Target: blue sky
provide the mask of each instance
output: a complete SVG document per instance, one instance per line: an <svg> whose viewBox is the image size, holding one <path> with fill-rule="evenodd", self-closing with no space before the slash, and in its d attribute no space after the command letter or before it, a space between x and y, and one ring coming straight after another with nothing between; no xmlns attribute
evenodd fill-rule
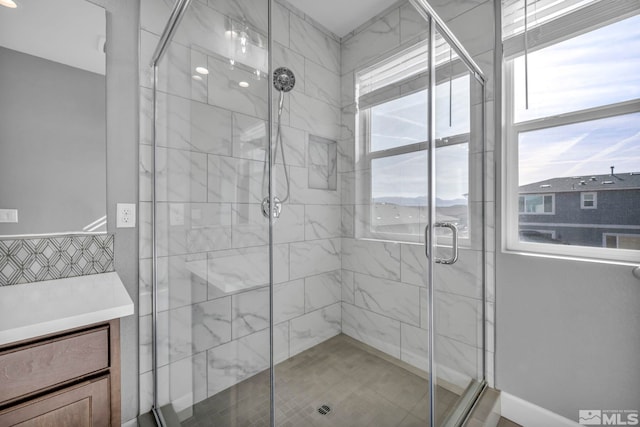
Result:
<svg viewBox="0 0 640 427"><path fill-rule="evenodd" d="M515 60L514 81L515 88L514 110L516 122L528 120L640 98L640 15L529 54L529 109L525 110L524 91L524 61L522 57ZM519 156L520 160L519 181L521 185L556 177L603 174L608 173L613 165L618 173L640 171L640 113L638 113L519 134Z"/></svg>

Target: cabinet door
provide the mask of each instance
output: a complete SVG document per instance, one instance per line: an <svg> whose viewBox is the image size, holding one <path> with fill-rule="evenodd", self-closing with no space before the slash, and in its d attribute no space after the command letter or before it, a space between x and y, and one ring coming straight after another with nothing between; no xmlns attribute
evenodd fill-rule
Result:
<svg viewBox="0 0 640 427"><path fill-rule="evenodd" d="M108 427L110 423L109 377L107 376L79 384L16 406L0 412L0 427L16 426L25 427L57 427L61 426L70 427Z"/></svg>

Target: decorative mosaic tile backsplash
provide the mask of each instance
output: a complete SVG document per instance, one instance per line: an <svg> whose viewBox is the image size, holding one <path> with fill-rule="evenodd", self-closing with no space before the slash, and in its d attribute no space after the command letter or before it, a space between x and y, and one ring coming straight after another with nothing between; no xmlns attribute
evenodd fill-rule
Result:
<svg viewBox="0 0 640 427"><path fill-rule="evenodd" d="M67 236L0 240L0 286L13 285L32 282L65 278L109 272L114 271L114 235L73 235Z"/></svg>

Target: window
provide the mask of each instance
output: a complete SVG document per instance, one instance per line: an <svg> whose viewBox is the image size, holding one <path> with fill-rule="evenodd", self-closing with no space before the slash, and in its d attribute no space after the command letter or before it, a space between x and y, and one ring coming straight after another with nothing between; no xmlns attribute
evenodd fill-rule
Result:
<svg viewBox="0 0 640 427"><path fill-rule="evenodd" d="M633 250L640 250L640 235L636 234L619 234L605 233L603 236L604 246L608 248L628 249Z"/></svg>
<svg viewBox="0 0 640 427"><path fill-rule="evenodd" d="M554 205L555 198L553 194L549 195L529 194L519 195L519 214L555 214L555 203Z"/></svg>
<svg viewBox="0 0 640 427"><path fill-rule="evenodd" d="M630 241L640 236L640 216L637 212L640 201L640 72L640 10L632 3L607 0L569 1L529 0L528 18L530 34L525 36L523 1L503 0L505 140L505 188L506 248L540 253L624 260L637 259L639 248ZM541 230L554 231L553 237L534 235ZM625 230L625 237L618 239L616 230Z"/></svg>
<svg viewBox="0 0 640 427"><path fill-rule="evenodd" d="M399 241L417 242L421 240L427 219L429 129L427 44L419 43L356 74L356 96L358 105L357 162L356 235L360 237ZM436 42L436 79L435 96L436 108L435 120L436 148L436 191L437 197L436 216L457 224L461 240L468 237L470 229L468 207L469 180L470 104L472 82L464 64L454 52L444 51L445 41L439 38ZM446 68L446 74L439 71Z"/></svg>
<svg viewBox="0 0 640 427"><path fill-rule="evenodd" d="M581 209L597 209L597 193L593 192L588 193L584 192L585 193L581 193Z"/></svg>

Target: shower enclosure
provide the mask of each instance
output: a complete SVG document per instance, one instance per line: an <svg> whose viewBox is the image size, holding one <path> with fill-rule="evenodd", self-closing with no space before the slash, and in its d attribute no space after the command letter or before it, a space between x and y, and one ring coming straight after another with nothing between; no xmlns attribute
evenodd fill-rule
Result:
<svg viewBox="0 0 640 427"><path fill-rule="evenodd" d="M485 384L484 303L484 78L481 71L425 0L389 1L389 7L343 37L336 36L291 3L268 0L177 0L175 5L143 0L141 14L141 122L140 371L142 413L151 409L158 424L193 426L255 426L460 425Z"/></svg>

